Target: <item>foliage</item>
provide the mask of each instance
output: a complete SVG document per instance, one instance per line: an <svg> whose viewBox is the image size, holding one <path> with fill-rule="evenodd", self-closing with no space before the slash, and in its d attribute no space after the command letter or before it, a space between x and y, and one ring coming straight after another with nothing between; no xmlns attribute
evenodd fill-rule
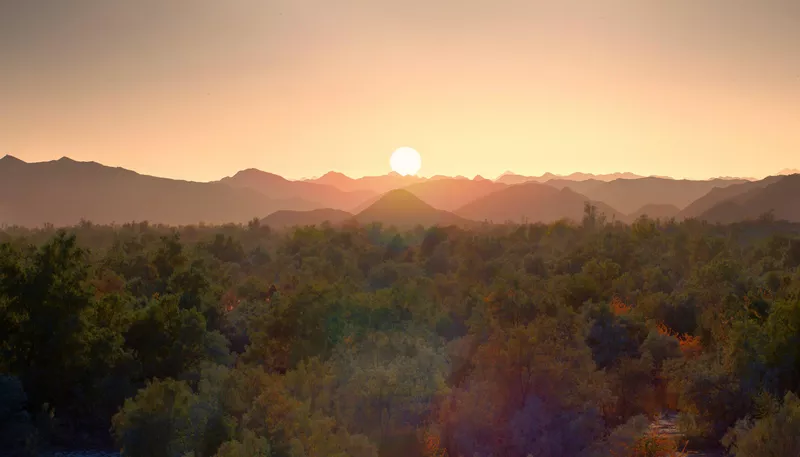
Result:
<svg viewBox="0 0 800 457"><path fill-rule="evenodd" d="M754 420L749 417L740 420L733 426L722 440L734 457L775 457L793 455L800 455L800 399L793 393L789 391L784 398L782 404L774 404L767 413Z"/></svg>
<svg viewBox="0 0 800 457"><path fill-rule="evenodd" d="M190 411L193 399L191 389L186 383L172 380L161 381L155 380L139 391L135 398L126 400L122 409L114 417L112 421L114 433L124 454L133 457L165 457L180 456L190 451L192 446L186 438L191 428Z"/></svg>
<svg viewBox="0 0 800 457"><path fill-rule="evenodd" d="M109 227L86 223L65 230L5 228L0 240L0 289L0 437L17 439L15 452L26 445L123 448L126 455L214 457L230 456L481 457L663 455L672 442L648 432L647 421L663 409L677 409L679 426L690 441L715 443L727 433L726 443L743 456L792 451L797 400L786 393L800 391L800 286L798 226L767 220L731 225L639 219L630 226L606 221L589 204L580 226L563 221L547 225L487 225L468 230L448 226L404 231L379 225L309 226L279 232L259 224L169 227L137 222Z"/></svg>

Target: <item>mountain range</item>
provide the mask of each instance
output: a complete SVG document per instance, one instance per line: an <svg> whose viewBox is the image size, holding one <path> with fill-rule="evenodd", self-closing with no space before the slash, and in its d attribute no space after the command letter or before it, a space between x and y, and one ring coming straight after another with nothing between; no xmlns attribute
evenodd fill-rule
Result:
<svg viewBox="0 0 800 457"><path fill-rule="evenodd" d="M588 197L578 193L567 187L560 189L544 184L536 182L527 182L522 184L509 186L502 190L481 197L459 209L455 213L463 218L498 223L542 222L549 223L562 219L581 220L583 216L585 204L588 200L595 205L599 213L603 213L609 219L623 220L623 215L603 202L593 201Z"/></svg>
<svg viewBox="0 0 800 457"><path fill-rule="evenodd" d="M628 222L644 215L653 218L692 218L725 223L757 218L767 213L778 219L800 222L800 175L786 169L777 175L754 181L736 178L718 178L706 180L681 180L664 177L642 177L627 173L596 175L577 173L566 176L545 174L536 178L507 173L495 179L437 176L429 178L391 174L354 178L333 171L317 179L294 180L256 169L248 169L213 182L196 182L154 177L93 162L80 162L67 158L46 162L28 163L7 155L0 160L0 225L40 226L46 223L67 227L86 219L99 224L147 221L172 225L242 223L256 218L275 228L319 224L325 221L336 224L348 221L364 224L376 222L401 227L420 225L467 225L484 222L550 222L561 219L581 220L586 202L590 202L609 220Z"/></svg>
<svg viewBox="0 0 800 457"><path fill-rule="evenodd" d="M235 188L220 182L204 183L175 180L142 175L126 169L109 167L93 162L79 162L66 158L48 162L26 163L9 155L0 160L0 224L28 226L39 226L46 223L62 226L74 225L84 219L100 224L146 221L176 225L194 224L201 222L216 224L231 222L244 222L257 216L283 209L309 210L316 206L295 196L283 199L272 198L250 188Z"/></svg>
<svg viewBox="0 0 800 457"><path fill-rule="evenodd" d="M539 182L562 179L570 181L584 181L588 180L605 181L612 181L618 179L636 179L644 177L628 172L622 173L600 174L582 173L578 172L567 175L558 175L550 173L546 173L540 176L527 176L519 175L510 171L507 171L498 177L495 181L510 185L519 184L532 181Z"/></svg>
<svg viewBox="0 0 800 457"><path fill-rule="evenodd" d="M354 190L343 190L334 185L317 182L295 181L288 180L278 175L255 169L248 169L239 172L231 177L222 178L219 182L238 189L250 189L255 190L270 198L277 199L286 199L295 198L309 202L314 206L344 210L351 210L368 199L377 195L374 191L362 189Z"/></svg>

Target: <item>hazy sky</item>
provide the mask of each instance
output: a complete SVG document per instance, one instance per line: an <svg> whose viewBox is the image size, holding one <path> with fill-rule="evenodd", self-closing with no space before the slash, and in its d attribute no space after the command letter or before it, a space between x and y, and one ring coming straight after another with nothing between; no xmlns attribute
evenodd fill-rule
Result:
<svg viewBox="0 0 800 457"><path fill-rule="evenodd" d="M800 168L800 0L484 0L0 0L0 155L11 154L27 161L51 160L64 156L130 168L146 174L209 181L251 166L296 179L335 170L355 176L388 172L390 152L401 145L418 149L423 157L422 175L451 174L495 176L509 169L524 174L627 171L684 177L763 176L787 168Z"/></svg>

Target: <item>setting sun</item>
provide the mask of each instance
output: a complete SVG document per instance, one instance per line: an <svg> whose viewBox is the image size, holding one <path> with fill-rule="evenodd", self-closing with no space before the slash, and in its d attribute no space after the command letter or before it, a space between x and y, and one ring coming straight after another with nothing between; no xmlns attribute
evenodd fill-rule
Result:
<svg viewBox="0 0 800 457"><path fill-rule="evenodd" d="M421 156L417 151L409 147L401 147L394 151L390 159L390 163L392 170L403 176L414 175L421 169Z"/></svg>

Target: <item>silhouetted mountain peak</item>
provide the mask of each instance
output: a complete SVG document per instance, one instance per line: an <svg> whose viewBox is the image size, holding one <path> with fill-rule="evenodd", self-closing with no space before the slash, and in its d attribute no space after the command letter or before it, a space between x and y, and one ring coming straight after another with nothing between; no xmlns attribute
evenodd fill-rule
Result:
<svg viewBox="0 0 800 457"><path fill-rule="evenodd" d="M329 171L319 178L317 179L328 178L341 178L350 179L348 176L340 172L333 171Z"/></svg>
<svg viewBox="0 0 800 457"><path fill-rule="evenodd" d="M398 205L401 207L413 206L424 207L431 207L418 197L409 191L404 189L396 189L388 192L378 199L375 205Z"/></svg>
<svg viewBox="0 0 800 457"><path fill-rule="evenodd" d="M242 170L236 173L232 178L252 178L269 179L273 179L283 181L288 181L287 179L279 175L254 168L247 168L249 169Z"/></svg>
<svg viewBox="0 0 800 457"><path fill-rule="evenodd" d="M22 164L27 163L14 156L8 154L0 158L0 164Z"/></svg>
<svg viewBox="0 0 800 457"><path fill-rule="evenodd" d="M306 180L308 182L329 185L340 188L342 190L357 190L352 187L356 180L340 172L331 171L318 178Z"/></svg>
<svg viewBox="0 0 800 457"><path fill-rule="evenodd" d="M437 225L462 225L470 222L449 212L437 209L425 202L408 190L402 189L396 189L388 192L367 208L356 215L356 220L361 223L369 223L378 222L399 227L406 227L418 225L428 226Z"/></svg>
<svg viewBox="0 0 800 457"><path fill-rule="evenodd" d="M509 170L507 170L495 178L494 181L500 181L504 179L505 178L517 179L518 178L523 178L523 176L513 172Z"/></svg>
<svg viewBox="0 0 800 457"><path fill-rule="evenodd" d="M118 173L125 173L135 175L140 175L137 172L120 167L109 166L93 161L79 161L63 155L60 159L44 162L34 162L29 165L44 166L54 171L71 172L90 173L90 176L100 176L97 174L102 174L107 172Z"/></svg>
<svg viewBox="0 0 800 457"><path fill-rule="evenodd" d="M480 175L476 175L473 179L473 181L486 181L487 179Z"/></svg>
<svg viewBox="0 0 800 457"><path fill-rule="evenodd" d="M467 219L492 221L498 223L509 221L518 222L523 221L548 223L564 218L578 221L582 219L586 201L592 201L599 213L605 214L608 218L620 218L618 211L603 203L587 197L568 187L558 188L545 184L533 181L529 181L521 184L511 185L503 189L479 198L455 211L456 214Z"/></svg>

